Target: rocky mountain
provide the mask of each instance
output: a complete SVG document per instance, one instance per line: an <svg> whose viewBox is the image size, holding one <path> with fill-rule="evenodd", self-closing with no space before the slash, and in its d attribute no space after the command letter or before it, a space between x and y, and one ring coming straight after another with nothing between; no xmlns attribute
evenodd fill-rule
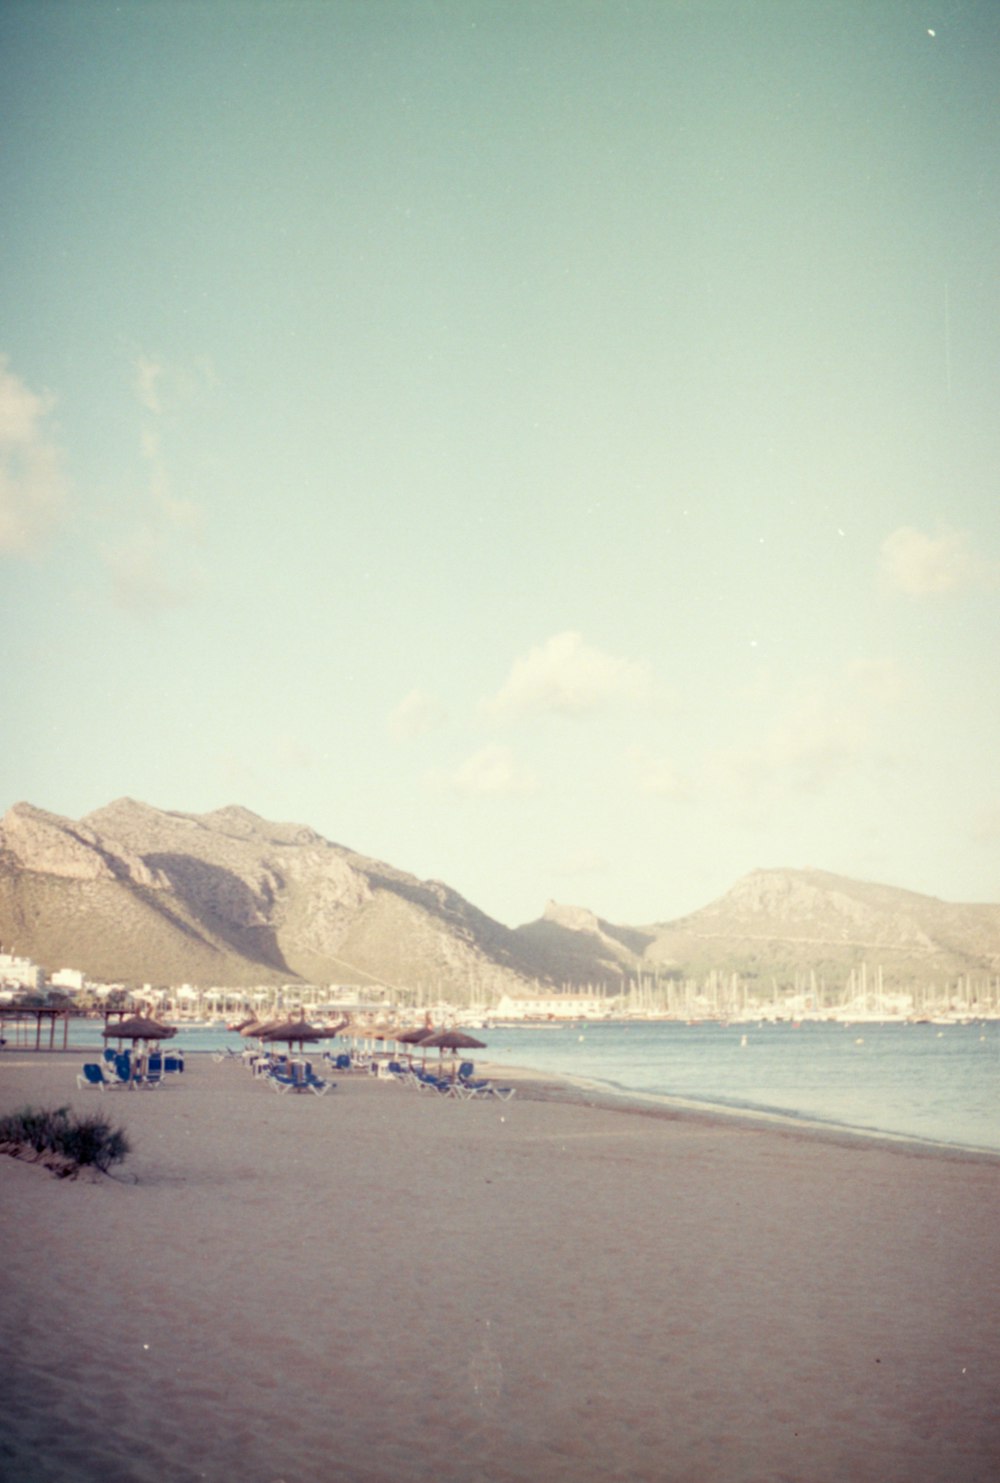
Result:
<svg viewBox="0 0 1000 1483"><path fill-rule="evenodd" d="M532 986L536 955L509 929L495 922L442 883L420 880L326 840L307 827L267 822L244 808L230 806L202 816L164 811L124 798L75 822L22 803L9 810L0 826L0 937L5 949L30 957L51 971L65 965L80 968L93 978L112 981L235 986L277 982L368 983L467 994L472 987L513 992Z"/></svg>
<svg viewBox="0 0 1000 1483"><path fill-rule="evenodd" d="M649 933L607 923L585 908L569 906L550 901L541 919L517 928L518 935L547 966L548 973L559 981L575 983L618 983L641 963L651 940Z"/></svg>
<svg viewBox="0 0 1000 1483"><path fill-rule="evenodd" d="M683 918L641 927L615 925L582 908L550 903L540 920L512 930L494 921L441 882L424 881L326 840L308 827L268 822L240 806L201 815L164 811L124 798L75 822L21 802L0 822L0 940L4 949L30 957L50 971L71 965L98 979L136 983L236 986L295 981L387 985L463 1000L476 991L490 997L563 984L620 987L639 971L699 979L713 970L787 983L806 970L841 984L862 963L883 968L887 982L938 981L961 974L1000 974L1000 905L954 905L904 890L810 870L761 870L750 873L718 900Z"/></svg>
<svg viewBox="0 0 1000 1483"><path fill-rule="evenodd" d="M555 963L591 963L609 974L659 969L698 978L714 970L764 978L787 978L811 970L841 983L861 963L882 967L888 981L936 980L963 974L989 975L1000 972L1000 905L957 905L895 887L857 881L817 870L771 870L753 871L712 904L682 918L639 928L620 928L572 908L549 906L542 920L520 930Z"/></svg>

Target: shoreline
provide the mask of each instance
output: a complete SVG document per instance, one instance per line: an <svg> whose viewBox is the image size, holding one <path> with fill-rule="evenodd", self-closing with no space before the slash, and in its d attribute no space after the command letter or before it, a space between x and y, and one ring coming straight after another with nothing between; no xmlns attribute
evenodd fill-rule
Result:
<svg viewBox="0 0 1000 1483"><path fill-rule="evenodd" d="M1000 1163L1000 1150L833 1122L765 1108L742 1107L666 1093L646 1093L564 1073L546 1072L482 1059L478 1066L483 1075L500 1084L514 1082L521 1097L533 1101L562 1103L671 1121L688 1118L722 1126L733 1125L850 1146L878 1146L919 1157L937 1157ZM52 1058L100 1057L104 1045L46 1048L8 1046L0 1048L0 1066L14 1063L12 1056L34 1057L30 1064L41 1064ZM184 1051L187 1057L211 1059L213 1052L198 1048ZM348 1079L364 1079L360 1073L348 1073Z"/></svg>
<svg viewBox="0 0 1000 1483"><path fill-rule="evenodd" d="M878 1146L916 1156L973 1159L1000 1165L1000 1150L842 1124L772 1110L739 1107L663 1093L643 1093L586 1079L551 1073L543 1076L531 1069L481 1062L481 1070L494 1081L512 1080L523 1094L539 1101L558 1101L671 1121L689 1118L723 1126L730 1124L758 1130L852 1146Z"/></svg>

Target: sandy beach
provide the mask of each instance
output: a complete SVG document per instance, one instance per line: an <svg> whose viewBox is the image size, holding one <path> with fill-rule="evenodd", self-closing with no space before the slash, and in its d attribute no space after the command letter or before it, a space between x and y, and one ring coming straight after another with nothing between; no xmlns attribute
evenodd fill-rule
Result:
<svg viewBox="0 0 1000 1483"><path fill-rule="evenodd" d="M360 1075L343 1076L330 1096L277 1096L240 1067L190 1055L184 1076L158 1092L77 1091L81 1056L7 1051L0 1055L0 1108L99 1104L128 1130L134 1150L115 1175L61 1180L24 1161L0 1157L0 1342L5 1357L0 1475L26 1483L342 1480L346 1483L598 1483L992 1483L1000 1472L1000 1159L936 1153L697 1116L654 1116L523 1079L513 1102L457 1102Z"/></svg>

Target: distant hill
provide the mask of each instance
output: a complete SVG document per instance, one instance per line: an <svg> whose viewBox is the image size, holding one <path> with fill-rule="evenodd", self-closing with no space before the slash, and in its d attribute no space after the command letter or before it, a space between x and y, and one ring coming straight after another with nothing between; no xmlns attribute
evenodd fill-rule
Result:
<svg viewBox="0 0 1000 1483"><path fill-rule="evenodd" d="M616 926L601 919L585 908L562 905L549 901L542 919L518 927L517 934L547 966L548 973L560 981L576 983L618 983L644 961L646 952L655 935L652 931Z"/></svg>
<svg viewBox="0 0 1000 1483"><path fill-rule="evenodd" d="M492 920L443 884L421 880L329 842L305 826L269 823L244 808L229 807L204 815L167 812L124 798L75 823L22 802L8 811L0 825L0 938L6 948L30 957L51 971L65 965L80 968L93 978L134 983L246 986L273 982L368 983L467 994L472 987L515 993L533 985L534 958L511 930Z"/></svg>
<svg viewBox="0 0 1000 1483"><path fill-rule="evenodd" d="M611 924L583 908L549 904L542 918L511 931L440 882L424 881L326 840L305 825L272 823L237 805L202 815L165 811L123 798L75 822L20 802L0 822L0 943L50 970L75 966L94 978L114 982L240 986L300 981L386 985L461 1000L563 985L621 987L638 972L700 978L714 970L783 983L810 969L839 984L861 963L883 967L888 982L938 981L958 975L1000 973L1000 905L954 905L894 887L863 883L820 871L762 870L750 873L709 906L679 919L638 927Z"/></svg>
<svg viewBox="0 0 1000 1483"><path fill-rule="evenodd" d="M532 944L566 966L590 964L611 973L659 969L698 978L714 970L754 977L786 979L809 969L840 981L862 963L883 968L887 981L937 980L962 974L1000 973L1000 905L956 905L895 887L861 882L822 871L771 869L751 872L713 903L679 919L637 928L617 927L578 910L551 904L542 920L519 929Z"/></svg>

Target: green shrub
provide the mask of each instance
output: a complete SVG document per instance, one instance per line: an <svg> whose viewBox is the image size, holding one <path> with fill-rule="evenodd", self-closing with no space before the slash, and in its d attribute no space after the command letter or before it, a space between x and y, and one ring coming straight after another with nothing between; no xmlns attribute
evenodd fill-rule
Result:
<svg viewBox="0 0 1000 1483"><path fill-rule="evenodd" d="M116 1128L100 1113L81 1116L72 1115L67 1107L52 1109L35 1109L29 1106L0 1118L0 1143L33 1149L37 1155L54 1154L66 1160L74 1171L88 1165L106 1173L111 1165L122 1160L131 1149L123 1129Z"/></svg>
<svg viewBox="0 0 1000 1483"><path fill-rule="evenodd" d="M99 1114L92 1114L66 1123L61 1132L59 1151L79 1166L92 1165L104 1172L114 1163L122 1160L129 1151L129 1143L123 1130L112 1127L108 1120Z"/></svg>

